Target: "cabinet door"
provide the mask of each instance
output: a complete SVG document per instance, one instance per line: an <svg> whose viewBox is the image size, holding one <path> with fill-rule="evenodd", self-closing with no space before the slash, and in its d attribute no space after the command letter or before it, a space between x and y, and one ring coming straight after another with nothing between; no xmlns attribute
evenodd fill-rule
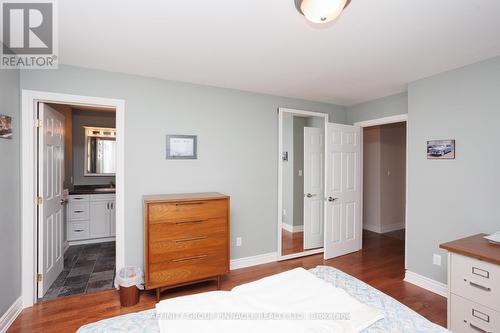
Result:
<svg viewBox="0 0 500 333"><path fill-rule="evenodd" d="M108 237L110 233L110 225L109 221L110 211L110 205L109 201L96 201L90 203L90 237L95 238Z"/></svg>
<svg viewBox="0 0 500 333"><path fill-rule="evenodd" d="M114 237L116 234L116 212L115 201L110 201L110 204L111 208L109 212L110 233L110 236Z"/></svg>

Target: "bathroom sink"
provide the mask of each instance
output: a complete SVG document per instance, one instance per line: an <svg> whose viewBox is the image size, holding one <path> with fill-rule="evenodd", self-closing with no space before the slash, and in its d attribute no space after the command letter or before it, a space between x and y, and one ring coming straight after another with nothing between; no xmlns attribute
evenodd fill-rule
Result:
<svg viewBox="0 0 500 333"><path fill-rule="evenodd" d="M96 188L92 191L97 192L105 192L103 193L110 192L114 192L117 190L114 188Z"/></svg>

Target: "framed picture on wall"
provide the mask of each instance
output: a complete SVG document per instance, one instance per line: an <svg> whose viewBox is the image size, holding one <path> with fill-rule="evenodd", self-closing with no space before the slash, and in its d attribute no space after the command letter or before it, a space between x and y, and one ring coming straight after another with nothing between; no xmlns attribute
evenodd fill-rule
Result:
<svg viewBox="0 0 500 333"><path fill-rule="evenodd" d="M427 159L455 159L455 140L435 140L431 141L427 141Z"/></svg>
<svg viewBox="0 0 500 333"><path fill-rule="evenodd" d="M166 159L197 159L197 136L191 135L167 135L166 139Z"/></svg>
<svg viewBox="0 0 500 333"><path fill-rule="evenodd" d="M4 115L0 115L0 138L7 139L12 139L13 132L12 127L12 118L9 116Z"/></svg>

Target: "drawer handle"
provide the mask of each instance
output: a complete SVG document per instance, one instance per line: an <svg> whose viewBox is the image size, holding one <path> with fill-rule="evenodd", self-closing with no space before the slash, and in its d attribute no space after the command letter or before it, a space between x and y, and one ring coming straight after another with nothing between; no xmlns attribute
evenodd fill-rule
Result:
<svg viewBox="0 0 500 333"><path fill-rule="evenodd" d="M469 324L471 328L483 333L491 333L493 332L489 331L483 329L472 323L469 323Z"/></svg>
<svg viewBox="0 0 500 333"><path fill-rule="evenodd" d="M74 232L81 232L85 231L81 229L78 229L74 230Z"/></svg>
<svg viewBox="0 0 500 333"><path fill-rule="evenodd" d="M176 206L189 205L200 205L205 203L203 202L178 202L180 203L175 203Z"/></svg>
<svg viewBox="0 0 500 333"><path fill-rule="evenodd" d="M199 237L194 237L190 238L182 239L175 240L176 243L180 243L193 241L206 239L208 237L204 236L197 236Z"/></svg>
<svg viewBox="0 0 500 333"><path fill-rule="evenodd" d="M484 270L476 267L472 267L472 273L479 276L486 278L489 278L489 271Z"/></svg>
<svg viewBox="0 0 500 333"><path fill-rule="evenodd" d="M190 221L176 222L175 224L179 225L186 224L196 224L204 222L200 220L198 221Z"/></svg>
<svg viewBox="0 0 500 333"><path fill-rule="evenodd" d="M469 284L474 287L481 289L485 291L491 291L491 288L489 287L484 286L479 284L472 281L469 281Z"/></svg>
<svg viewBox="0 0 500 333"><path fill-rule="evenodd" d="M73 198L73 200L83 200L86 198L76 197L78 198Z"/></svg>
<svg viewBox="0 0 500 333"><path fill-rule="evenodd" d="M190 257L175 259L173 259L172 262L182 262L189 261L193 260L202 259L208 256L206 255L200 255L196 256Z"/></svg>
<svg viewBox="0 0 500 333"><path fill-rule="evenodd" d="M85 211L79 210L75 211L73 212L75 213L82 213Z"/></svg>
<svg viewBox="0 0 500 333"><path fill-rule="evenodd" d="M491 322L490 321L490 316L480 311L473 309L472 310L472 316L481 320L487 323Z"/></svg>

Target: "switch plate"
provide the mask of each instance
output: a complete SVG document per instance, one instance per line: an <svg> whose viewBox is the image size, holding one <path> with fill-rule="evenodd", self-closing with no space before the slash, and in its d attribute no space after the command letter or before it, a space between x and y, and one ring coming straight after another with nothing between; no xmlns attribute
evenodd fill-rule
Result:
<svg viewBox="0 0 500 333"><path fill-rule="evenodd" d="M442 259L441 255L437 254L434 254L433 257L433 264L437 266L441 266L441 263Z"/></svg>
<svg viewBox="0 0 500 333"><path fill-rule="evenodd" d="M236 240L236 246L238 247L242 246L242 237L237 237Z"/></svg>
<svg viewBox="0 0 500 333"><path fill-rule="evenodd" d="M301 170L298 171L298 176L301 177L302 177L303 171Z"/></svg>

